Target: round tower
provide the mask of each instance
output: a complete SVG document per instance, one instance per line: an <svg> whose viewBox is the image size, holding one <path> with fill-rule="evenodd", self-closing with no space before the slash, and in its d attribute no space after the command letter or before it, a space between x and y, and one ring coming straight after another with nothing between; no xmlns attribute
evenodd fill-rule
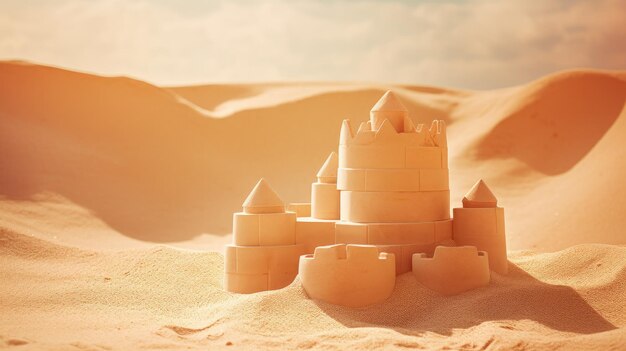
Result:
<svg viewBox="0 0 626 351"><path fill-rule="evenodd" d="M508 263L506 245L504 215L504 209L497 206L497 198L482 179L475 184L465 196L462 201L463 207L453 209L454 216L453 229L455 242L459 245L469 245L477 247L479 250L487 252L489 256L488 260L490 269L500 274L508 274Z"/></svg>
<svg viewBox="0 0 626 351"><path fill-rule="evenodd" d="M407 109L392 92L387 92L372 109L369 121L361 124L355 135L348 120L343 122L340 140L337 186L340 191L340 221L336 226L336 243L373 244L385 251L396 254L399 274L411 270L411 254L417 252L432 253L436 245L452 241L452 227L450 216L450 200L447 159L446 131L444 121L434 120L429 130L422 125L415 126L408 116Z"/></svg>
<svg viewBox="0 0 626 351"><path fill-rule="evenodd" d="M244 211L233 214L233 244L226 246L225 257L224 287L227 291L239 293L251 293L282 288L290 284L297 274L299 256L305 253L305 246L296 243L296 213L285 211L284 203L265 179L260 179L242 205Z"/></svg>

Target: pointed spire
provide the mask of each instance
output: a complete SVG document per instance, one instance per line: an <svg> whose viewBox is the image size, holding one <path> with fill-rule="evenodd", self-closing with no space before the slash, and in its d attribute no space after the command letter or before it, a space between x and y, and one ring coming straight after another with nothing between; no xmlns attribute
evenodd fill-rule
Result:
<svg viewBox="0 0 626 351"><path fill-rule="evenodd" d="M408 111L405 106L401 103L394 93L389 89L378 101L370 111Z"/></svg>
<svg viewBox="0 0 626 351"><path fill-rule="evenodd" d="M340 145L345 145L349 144L352 140L354 135L351 127L350 120L348 119L344 119L342 123L340 134Z"/></svg>
<svg viewBox="0 0 626 351"><path fill-rule="evenodd" d="M336 152L332 151L323 165L320 169L317 174L318 182L323 183L336 183L337 181L338 158Z"/></svg>
<svg viewBox="0 0 626 351"><path fill-rule="evenodd" d="M266 213L280 213L285 212L284 203L264 178L261 178L243 203L243 208L244 212L257 214Z"/></svg>
<svg viewBox="0 0 626 351"><path fill-rule="evenodd" d="M484 208L497 207L497 199L495 196L482 179L480 179L470 190L465 196L462 201L464 208Z"/></svg>

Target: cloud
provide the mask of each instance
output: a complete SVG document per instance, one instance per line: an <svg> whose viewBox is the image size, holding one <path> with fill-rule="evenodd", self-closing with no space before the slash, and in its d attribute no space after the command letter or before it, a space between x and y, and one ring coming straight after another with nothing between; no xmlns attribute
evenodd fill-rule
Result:
<svg viewBox="0 0 626 351"><path fill-rule="evenodd" d="M0 58L8 59L19 58L105 74L129 75L160 84L186 84L208 82L319 80L380 81L472 88L491 88L519 84L556 70L579 67L623 69L626 61L626 0L568 1L411 1L386 2L366 1L270 1L266 2L228 1L209 2L197 0L179 2L162 0L104 1L61 0L56 2L7 0L0 5Z"/></svg>

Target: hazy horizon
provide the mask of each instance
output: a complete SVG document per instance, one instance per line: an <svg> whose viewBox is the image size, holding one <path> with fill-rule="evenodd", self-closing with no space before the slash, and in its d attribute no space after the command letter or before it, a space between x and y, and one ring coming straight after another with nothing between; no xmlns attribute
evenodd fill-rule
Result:
<svg viewBox="0 0 626 351"><path fill-rule="evenodd" d="M23 1L10 0L0 3L0 60L22 60L105 75L126 75L160 85L191 85L209 83L271 82L292 81L358 81L429 85L473 89L499 88L523 83L556 71L579 68L626 69L626 0L576 1L561 0L552 2L530 1L493 2L481 0L451 1L392 1L383 3L371 1L296 1L292 2L204 1L146 1L96 0Z"/></svg>

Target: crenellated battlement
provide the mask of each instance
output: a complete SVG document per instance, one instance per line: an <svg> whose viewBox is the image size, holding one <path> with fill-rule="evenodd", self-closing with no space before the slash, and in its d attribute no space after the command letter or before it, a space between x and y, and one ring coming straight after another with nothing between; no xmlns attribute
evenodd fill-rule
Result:
<svg viewBox="0 0 626 351"><path fill-rule="evenodd" d="M490 280L490 275L488 253L484 251L480 251L474 246L461 246L453 247L437 246L432 257L427 257L425 253L413 255L412 268L413 273L417 280L429 288L445 295L454 295L475 288L487 285Z"/></svg>
<svg viewBox="0 0 626 351"><path fill-rule="evenodd" d="M369 245L355 245L337 244L317 247L313 255L305 255L301 256L298 270L305 290L310 297L336 304L353 307L360 307L384 301L392 294L395 283L395 255L384 252L379 253L377 247Z"/></svg>
<svg viewBox="0 0 626 351"><path fill-rule="evenodd" d="M393 254L390 255L385 252L380 253L375 246L367 245L355 245L337 244L335 245L322 246L315 248L314 255L308 255L307 259L321 261L331 261L344 260L346 264L377 264L378 261L387 261L394 260Z"/></svg>
<svg viewBox="0 0 626 351"><path fill-rule="evenodd" d="M419 124L415 126L409 117L405 117L405 128L403 132L398 132L389 120L384 120L377 130L373 130L371 121L361 123L356 133L353 131L350 120L347 119L343 121L340 134L340 145L351 146L351 145L374 146L398 145L447 148L446 126L444 120L433 120L429 129L425 129L424 124Z"/></svg>

